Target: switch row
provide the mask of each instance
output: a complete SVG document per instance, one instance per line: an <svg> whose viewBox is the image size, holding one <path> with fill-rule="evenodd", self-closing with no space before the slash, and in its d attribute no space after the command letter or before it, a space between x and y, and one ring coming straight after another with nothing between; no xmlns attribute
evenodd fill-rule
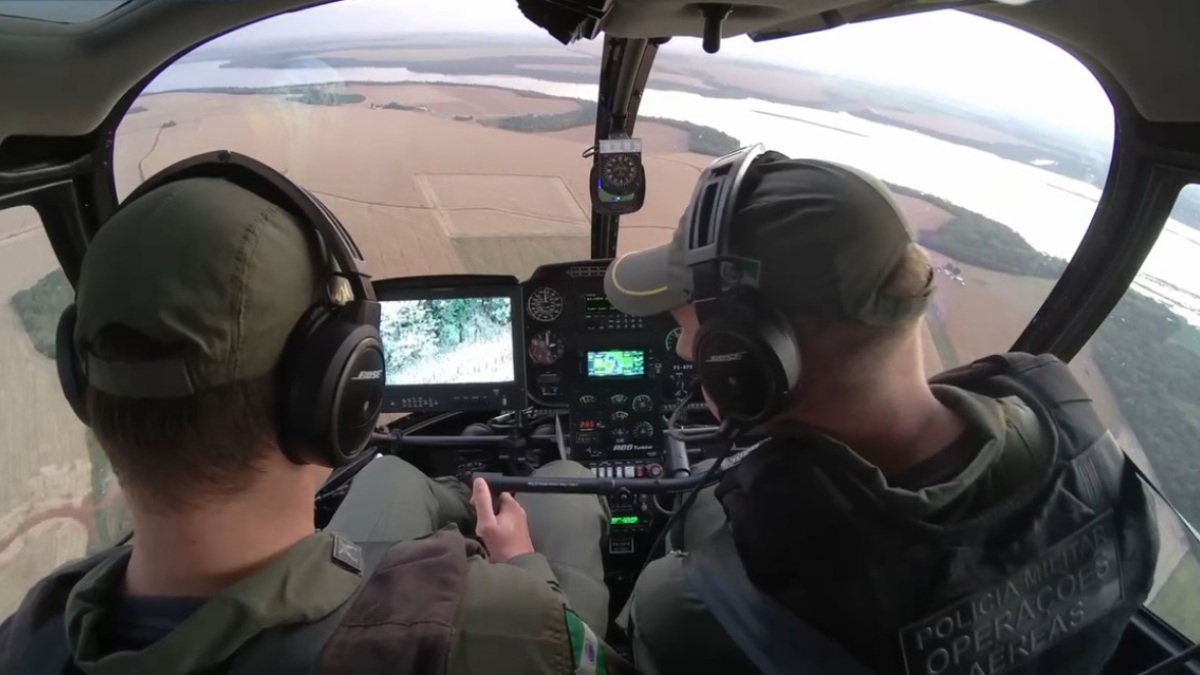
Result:
<svg viewBox="0 0 1200 675"><path fill-rule="evenodd" d="M663 471L662 466L658 464L618 464L614 465L601 465L590 467L594 475L601 478L656 478L662 475Z"/></svg>

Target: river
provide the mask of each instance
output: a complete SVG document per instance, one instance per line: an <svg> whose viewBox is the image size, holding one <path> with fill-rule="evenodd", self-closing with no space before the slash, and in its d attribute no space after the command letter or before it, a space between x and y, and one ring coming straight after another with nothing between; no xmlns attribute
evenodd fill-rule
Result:
<svg viewBox="0 0 1200 675"><path fill-rule="evenodd" d="M755 99L719 99L686 92L654 89L646 91L638 113L644 116L668 118L710 126L738 138L743 143L759 142L793 156L805 156L854 164L892 183L926 192L1010 226L1039 251L1070 260L1094 214L1101 191L1090 185L1031 164L1001 158L991 153L848 115ZM342 82L436 82L483 85L595 101L597 86L510 76L415 73L400 67L332 68L315 59L311 69L220 68L221 61L181 62L165 70L147 89L148 93L198 87L255 87ZM1194 325L1200 324L1200 233L1171 218L1133 286L1171 307Z"/></svg>

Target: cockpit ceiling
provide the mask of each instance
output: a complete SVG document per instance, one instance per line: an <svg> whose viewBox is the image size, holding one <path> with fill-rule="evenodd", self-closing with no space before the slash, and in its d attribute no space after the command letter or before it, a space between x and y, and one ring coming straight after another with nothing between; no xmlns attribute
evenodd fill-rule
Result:
<svg viewBox="0 0 1200 675"><path fill-rule="evenodd" d="M896 4L896 0L728 0L724 3L732 8L723 23L722 37L727 37L745 34L766 35L806 32L827 27L833 19L823 17L826 13L835 11L847 19L862 16ZM666 35L699 37L704 34L705 18L700 8L705 4L684 0L616 0L599 26L608 34L623 37L653 38Z"/></svg>
<svg viewBox="0 0 1200 675"><path fill-rule="evenodd" d="M116 9L128 0L0 0L0 16L17 17L59 23L73 23L92 20Z"/></svg>

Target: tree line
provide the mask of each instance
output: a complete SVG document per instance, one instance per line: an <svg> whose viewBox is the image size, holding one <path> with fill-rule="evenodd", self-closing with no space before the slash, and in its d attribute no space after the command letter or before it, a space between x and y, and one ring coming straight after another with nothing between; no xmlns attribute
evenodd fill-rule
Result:
<svg viewBox="0 0 1200 675"><path fill-rule="evenodd" d="M577 109L563 113L531 114L485 119L481 122L487 126L509 130L530 133L561 131L582 126L592 126L596 124L598 108L594 101L576 101ZM655 122L684 131L687 135L687 150L699 154L716 157L723 156L741 147L739 139L711 127L678 120L645 116L639 116L638 120Z"/></svg>

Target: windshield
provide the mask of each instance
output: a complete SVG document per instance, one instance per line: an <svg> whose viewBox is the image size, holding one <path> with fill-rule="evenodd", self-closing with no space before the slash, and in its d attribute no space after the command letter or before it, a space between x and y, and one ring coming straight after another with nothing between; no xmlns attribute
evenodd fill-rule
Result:
<svg viewBox="0 0 1200 675"><path fill-rule="evenodd" d="M592 143L600 44L591 43L565 48L507 4L458 0L438 3L436 12L415 3L399 8L384 2L346 2L266 20L205 45L161 73L137 100L118 131L115 169L121 197L154 172L193 153L223 148L240 151L270 164L318 195L344 223L364 252L374 278L427 274L482 273L527 276L540 264L590 257L589 161L581 155Z"/></svg>

